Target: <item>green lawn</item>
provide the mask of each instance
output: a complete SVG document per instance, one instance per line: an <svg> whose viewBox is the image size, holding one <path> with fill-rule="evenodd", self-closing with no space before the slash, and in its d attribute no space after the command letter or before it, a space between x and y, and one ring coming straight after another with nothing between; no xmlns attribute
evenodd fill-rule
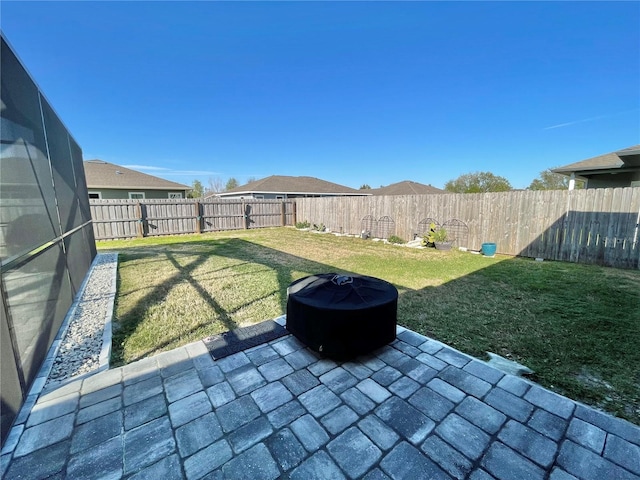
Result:
<svg viewBox="0 0 640 480"><path fill-rule="evenodd" d="M414 249L358 239L279 228L98 243L98 249L120 251L118 287L112 364L120 365L223 331L277 317L286 311L286 287L294 280L310 274L324 272L356 273L384 278L399 289L398 323L484 360L488 350L524 364L536 371L534 380L551 389L640 424L640 272L556 262L544 262L500 256L490 258L459 251L442 252L431 249Z"/></svg>

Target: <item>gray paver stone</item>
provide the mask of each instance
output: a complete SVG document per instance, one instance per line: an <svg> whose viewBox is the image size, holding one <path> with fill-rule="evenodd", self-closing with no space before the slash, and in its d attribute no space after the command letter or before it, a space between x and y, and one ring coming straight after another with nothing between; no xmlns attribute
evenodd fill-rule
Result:
<svg viewBox="0 0 640 480"><path fill-rule="evenodd" d="M356 388L366 395L372 400L377 403L381 403L382 402L391 396L391 393L385 388L373 380L369 378L367 378L358 383L355 388Z"/></svg>
<svg viewBox="0 0 640 480"><path fill-rule="evenodd" d="M260 411L253 399L249 396L243 396L218 408L215 412L222 427L224 432L228 433L247 424L252 420L260 416Z"/></svg>
<svg viewBox="0 0 640 480"><path fill-rule="evenodd" d="M272 427L266 417L261 416L231 433L227 438L235 453L239 453L251 447L260 441L268 437L273 431Z"/></svg>
<svg viewBox="0 0 640 480"><path fill-rule="evenodd" d="M276 463L266 446L261 442L250 449L239 455L233 458L223 466L222 470L225 478L234 479L269 480L274 480L280 476L280 472Z"/></svg>
<svg viewBox="0 0 640 480"><path fill-rule="evenodd" d="M388 386L402 376L402 373L394 368L389 366L385 366L373 374L371 378L381 385Z"/></svg>
<svg viewBox="0 0 640 480"><path fill-rule="evenodd" d="M373 466L382 455L380 449L356 427L351 427L327 445L327 449L330 454L346 474L352 478L356 478L362 475Z"/></svg>
<svg viewBox="0 0 640 480"><path fill-rule="evenodd" d="M294 435L289 429L286 428L269 437L266 444L275 460L285 472L297 466L307 456L307 452Z"/></svg>
<svg viewBox="0 0 640 480"><path fill-rule="evenodd" d="M423 387L409 398L409 403L426 415L436 421L442 420L454 407L454 403L448 400L427 387Z"/></svg>
<svg viewBox="0 0 640 480"><path fill-rule="evenodd" d="M325 430L322 427L311 415L307 414L299 418L290 424L290 428L306 449L310 452L317 450L329 441L329 437Z"/></svg>
<svg viewBox="0 0 640 480"><path fill-rule="evenodd" d="M439 378L435 378L426 384L429 388L455 403L458 403L463 400L466 396L464 392L455 387Z"/></svg>
<svg viewBox="0 0 640 480"><path fill-rule="evenodd" d="M293 397L287 388L280 382L276 382L270 383L252 392L251 395L260 410L264 413L269 412L293 399Z"/></svg>
<svg viewBox="0 0 640 480"><path fill-rule="evenodd" d="M333 435L335 435L345 429L358 420L358 416L352 409L345 405L341 405L341 406L322 417L321 422L328 431Z"/></svg>
<svg viewBox="0 0 640 480"><path fill-rule="evenodd" d="M493 475L502 480L510 479L515 480L525 479L530 480L543 480L545 477L545 471L503 444L495 441L491 446L484 457L482 458L481 465Z"/></svg>
<svg viewBox="0 0 640 480"><path fill-rule="evenodd" d="M115 368L117 369L107 370L88 377L83 380L81 390L82 396L117 384L122 381L122 368Z"/></svg>
<svg viewBox="0 0 640 480"><path fill-rule="evenodd" d="M197 370L199 376L202 384L205 389L211 386L219 383L223 381L225 377L221 369L216 365L214 365L207 368Z"/></svg>
<svg viewBox="0 0 640 480"><path fill-rule="evenodd" d="M123 385L120 383L107 388L85 395L80 398L79 407L82 408L89 406L120 395L123 391Z"/></svg>
<svg viewBox="0 0 640 480"><path fill-rule="evenodd" d="M45 387L39 396L38 399L39 402L45 402L68 395L75 392L79 392L82 384L82 380L76 380L66 384L59 386L54 385ZM88 394L86 396L90 396L93 394Z"/></svg>
<svg viewBox="0 0 640 480"><path fill-rule="evenodd" d="M441 360L430 354L426 353L422 353L416 357L416 361L417 360L431 368L437 371L440 371L447 367L449 364Z"/></svg>
<svg viewBox="0 0 640 480"><path fill-rule="evenodd" d="M238 353L230 355L221 359L216 362L221 369L224 373L228 373L234 370L246 365L250 363L250 360L244 352L238 352Z"/></svg>
<svg viewBox="0 0 640 480"><path fill-rule="evenodd" d="M122 431L123 420L121 411L116 411L81 425L74 429L72 439L70 453L73 454L92 447L104 442L113 437L120 435Z"/></svg>
<svg viewBox="0 0 640 480"><path fill-rule="evenodd" d="M418 479L427 478L431 480L448 480L451 478L437 464L424 455L416 448L405 442L401 442L388 454L383 459L380 464L383 470L393 479Z"/></svg>
<svg viewBox="0 0 640 480"><path fill-rule="evenodd" d="M214 408L216 408L230 402L236 398L235 393L229 384L225 381L217 384L208 388L206 392Z"/></svg>
<svg viewBox="0 0 640 480"><path fill-rule="evenodd" d="M123 383L125 387L154 376L160 376L160 369L156 361L155 357L149 357L127 365L122 367Z"/></svg>
<svg viewBox="0 0 640 480"><path fill-rule="evenodd" d="M288 424L306 413L304 408L296 399L268 413L267 417L273 426L278 429Z"/></svg>
<svg viewBox="0 0 640 480"><path fill-rule="evenodd" d="M415 445L417 445L425 439L435 426L435 422L410 405L405 401L397 397L391 397L375 410L376 415L391 428Z"/></svg>
<svg viewBox="0 0 640 480"><path fill-rule="evenodd" d="M640 447L624 440L614 435L608 435L604 456L608 459L626 468L632 472L640 476Z"/></svg>
<svg viewBox="0 0 640 480"><path fill-rule="evenodd" d="M375 415L369 415L364 418L358 423L358 427L382 450L388 450L401 438Z"/></svg>
<svg viewBox="0 0 640 480"><path fill-rule="evenodd" d="M521 397L527 392L531 385L525 381L513 375L507 374L497 383L497 386L517 396Z"/></svg>
<svg viewBox="0 0 640 480"><path fill-rule="evenodd" d="M435 435L430 435L422 445L421 449L430 459L434 461L442 468L455 478L461 480L466 478L472 467L471 462L459 452Z"/></svg>
<svg viewBox="0 0 640 480"><path fill-rule="evenodd" d="M79 411L76 417L76 424L81 424L92 420L99 417L120 409L122 406L122 401L120 397L115 397L110 399L109 399L82 409Z"/></svg>
<svg viewBox="0 0 640 480"><path fill-rule="evenodd" d="M470 395L480 398L482 397L491 390L492 386L491 384L477 377L458 368L452 367L450 366L441 371L438 376L445 381Z"/></svg>
<svg viewBox="0 0 640 480"><path fill-rule="evenodd" d="M327 386L332 391L337 394L339 394L358 383L358 379L341 367L337 367L319 377L320 382Z"/></svg>
<svg viewBox="0 0 640 480"><path fill-rule="evenodd" d="M405 354L394 348L390 346L387 346L375 352L376 356L384 362L396 368L407 360L411 358Z"/></svg>
<svg viewBox="0 0 640 480"><path fill-rule="evenodd" d="M376 405L372 400L356 388L351 388L340 395L340 398L355 411L360 415L363 415L372 410Z"/></svg>
<svg viewBox="0 0 640 480"><path fill-rule="evenodd" d="M481 469L474 469L476 470L472 471L469 477L468 476L469 480L495 480L495 477L492 476L485 471Z"/></svg>
<svg viewBox="0 0 640 480"><path fill-rule="evenodd" d="M473 360L462 369L494 385L502 378L506 375L499 370L477 360Z"/></svg>
<svg viewBox="0 0 640 480"><path fill-rule="evenodd" d="M234 370L227 374L227 380L237 395L244 395L267 383L263 376L259 372L252 364L249 364Z"/></svg>
<svg viewBox="0 0 640 480"><path fill-rule="evenodd" d="M367 473L363 478L363 480L390 480L390 476L389 478L383 471L378 468L376 468Z"/></svg>
<svg viewBox="0 0 640 480"><path fill-rule="evenodd" d="M340 403L340 399L324 385L320 385L300 395L298 399L309 412L316 417L320 417L337 407Z"/></svg>
<svg viewBox="0 0 640 480"><path fill-rule="evenodd" d="M338 467L325 451L320 451L308 459L293 471L290 475L290 480L323 480L327 479L336 480L346 479Z"/></svg>
<svg viewBox="0 0 640 480"><path fill-rule="evenodd" d="M175 435L180 455L184 458L210 445L217 440L222 437L222 431L219 423L214 413L211 412L192 421L180 427L175 430Z"/></svg>
<svg viewBox="0 0 640 480"><path fill-rule="evenodd" d="M526 394L525 393L524 399L535 405L563 418L568 419L574 411L575 403L571 400L537 386L532 386Z"/></svg>
<svg viewBox="0 0 640 480"><path fill-rule="evenodd" d="M403 376L387 387L390 391L401 398L405 399L412 395L414 392L420 388L420 384L408 377Z"/></svg>
<svg viewBox="0 0 640 480"><path fill-rule="evenodd" d="M79 394L75 392L63 397L56 398L46 402L42 402L38 401L33 407L26 423L27 428L62 416L75 411L79 403Z"/></svg>
<svg viewBox="0 0 640 480"><path fill-rule="evenodd" d="M552 470L552 471L549 477L549 480L579 480L574 476L557 467Z"/></svg>
<svg viewBox="0 0 640 480"><path fill-rule="evenodd" d="M250 361L256 366L260 366L278 358L279 358L279 354L269 345L265 345L260 348L253 350L250 352L245 352Z"/></svg>
<svg viewBox="0 0 640 480"><path fill-rule="evenodd" d="M593 452L569 440L565 440L562 444L556 463L569 473L584 480L600 480L604 479L619 480L637 480L637 476Z"/></svg>
<svg viewBox="0 0 640 480"><path fill-rule="evenodd" d="M298 350L305 348L305 345L298 340L292 335L280 340L275 341L271 344L272 348L278 352L281 356L285 356Z"/></svg>
<svg viewBox="0 0 640 480"><path fill-rule="evenodd" d="M73 479L96 478L120 478L123 471L123 456L122 441L119 436L98 445L94 446L90 449L84 450L78 454L71 456L67 468L67 478Z"/></svg>
<svg viewBox="0 0 640 480"><path fill-rule="evenodd" d="M358 360L362 365L371 370L375 372L387 365L373 354L368 354L358 358Z"/></svg>
<svg viewBox="0 0 640 480"><path fill-rule="evenodd" d="M258 370L268 382L280 379L294 372L294 369L282 358L279 357L258 367Z"/></svg>
<svg viewBox="0 0 640 480"><path fill-rule="evenodd" d="M604 448L606 436L606 432L596 426L579 419L574 418L569 425L566 435L568 438L583 446L594 450L596 453L601 454Z"/></svg>
<svg viewBox="0 0 640 480"><path fill-rule="evenodd" d="M577 405L575 413L576 417L595 425L610 433L612 433L630 442L640 446L640 427L622 419L617 418L607 414L582 405Z"/></svg>
<svg viewBox="0 0 640 480"><path fill-rule="evenodd" d="M62 470L67 459L70 446L70 439L41 449L34 453L21 457L12 460L3 478L4 480L31 479L35 480L49 477Z"/></svg>
<svg viewBox="0 0 640 480"><path fill-rule="evenodd" d="M163 377L168 377L189 369L194 367L194 365L190 358L186 348L178 348L155 356L156 361Z"/></svg>
<svg viewBox="0 0 640 480"><path fill-rule="evenodd" d="M306 367L316 362L318 359L308 348L304 348L287 355L283 358L293 367L294 370L298 370Z"/></svg>
<svg viewBox="0 0 640 480"><path fill-rule="evenodd" d="M197 372L195 369L190 369L164 379L165 395L170 403L195 393L203 390L203 387Z"/></svg>
<svg viewBox="0 0 640 480"><path fill-rule="evenodd" d="M397 341L397 342L393 344L394 348L395 348L408 355L412 357L414 357L421 353L421 351L417 348L405 342L401 341Z"/></svg>
<svg viewBox="0 0 640 480"><path fill-rule="evenodd" d="M125 430L129 430L159 417L168 413L168 411L164 395L160 394L153 397L148 398L140 402L125 407L124 412L124 424Z"/></svg>
<svg viewBox="0 0 640 480"><path fill-rule="evenodd" d="M434 378L438 373L438 371L412 359L412 362L417 362L417 365L415 365L410 369L405 369L404 372L407 376L421 384L424 385Z"/></svg>
<svg viewBox="0 0 640 480"><path fill-rule="evenodd" d="M444 347L435 354L436 357L456 367L461 368L470 362L470 358L458 352L447 347Z"/></svg>
<svg viewBox="0 0 640 480"><path fill-rule="evenodd" d="M530 416L533 409L533 405L518 397L500 388L495 388L484 398L484 402L511 417L521 422L525 422Z"/></svg>
<svg viewBox="0 0 640 480"><path fill-rule="evenodd" d="M443 439L466 456L466 457L474 460L480 457L489 443L490 437L479 428L469 422L456 414L452 413L443 420L436 428L436 433Z"/></svg>
<svg viewBox="0 0 640 480"><path fill-rule="evenodd" d="M542 409L536 409L528 422L528 426L548 437L556 441L560 440L564 435L567 428L568 422L565 420Z"/></svg>
<svg viewBox="0 0 640 480"><path fill-rule="evenodd" d="M510 420L500 432L498 438L511 448L545 468L549 467L553 462L557 449L557 443L539 433L517 422Z"/></svg>
<svg viewBox="0 0 640 480"><path fill-rule="evenodd" d="M203 391L199 391L199 392L179 400L169 405L169 415L173 428L176 428L194 419L212 411L212 407L207 394Z"/></svg>
<svg viewBox="0 0 640 480"><path fill-rule="evenodd" d="M130 405L159 394L163 392L162 380L159 375L154 375L144 380L125 387L123 393L123 401L125 406Z"/></svg>
<svg viewBox="0 0 640 480"><path fill-rule="evenodd" d="M336 362L328 358L324 358L319 360L313 364L307 367L310 372L314 375L318 377L327 372L337 367L338 366Z"/></svg>
<svg viewBox="0 0 640 480"><path fill-rule="evenodd" d="M65 439L71 436L73 430L74 414L70 413L61 417L56 418L47 422L41 423L32 427L25 429L14 452L14 457L25 455L53 444Z"/></svg>
<svg viewBox="0 0 640 480"><path fill-rule="evenodd" d="M188 458L184 462L184 469L188 479L197 479L201 478L208 473L218 468L233 457L233 453L230 446L225 439L221 439L196 453Z"/></svg>
<svg viewBox="0 0 640 480"><path fill-rule="evenodd" d="M128 480L182 480L183 478L182 471L178 455L173 454L148 467L147 467L129 478Z"/></svg>
<svg viewBox="0 0 640 480"><path fill-rule="evenodd" d="M133 473L146 466L150 465L172 453L175 451L175 444L170 423L168 418L162 417L128 431L124 435L124 468L125 474Z"/></svg>
<svg viewBox="0 0 640 480"><path fill-rule="evenodd" d="M342 364L343 368L349 372L354 376L360 380L361 380L370 376L373 374L373 370L360 363L354 362L346 362Z"/></svg>
<svg viewBox="0 0 640 480"><path fill-rule="evenodd" d="M405 330L397 335L398 339L411 345L415 347L418 347L428 341L428 338L411 330Z"/></svg>
<svg viewBox="0 0 640 480"><path fill-rule="evenodd" d="M461 416L490 434L496 433L508 418L502 413L473 397L469 396L459 404L455 411Z"/></svg>
<svg viewBox="0 0 640 480"><path fill-rule="evenodd" d="M293 395L297 396L320 384L319 380L307 370L303 369L293 373L287 376L282 379L283 384L290 390Z"/></svg>

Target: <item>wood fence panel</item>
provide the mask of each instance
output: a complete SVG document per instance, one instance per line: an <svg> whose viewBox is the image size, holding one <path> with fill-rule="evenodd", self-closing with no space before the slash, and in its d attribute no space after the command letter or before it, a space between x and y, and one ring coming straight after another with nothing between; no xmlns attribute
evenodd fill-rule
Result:
<svg viewBox="0 0 640 480"><path fill-rule="evenodd" d="M382 216L390 216L395 222L395 234L406 240L413 239L420 221L425 218L434 218L441 224L452 219L458 219L469 227L468 248L478 250L483 242L496 242L499 253L548 259L597 264L630 268L640 268L640 240L639 235L640 187L562 191L518 191L482 194L449 194L390 196L303 198L296 199L298 221L306 220L313 224L323 223L331 231L358 235L362 229L362 218L370 214L377 222Z"/></svg>

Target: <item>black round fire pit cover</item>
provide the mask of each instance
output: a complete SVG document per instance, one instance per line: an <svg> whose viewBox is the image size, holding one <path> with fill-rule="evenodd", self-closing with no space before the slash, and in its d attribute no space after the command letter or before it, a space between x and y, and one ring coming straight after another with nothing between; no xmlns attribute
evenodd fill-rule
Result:
<svg viewBox="0 0 640 480"><path fill-rule="evenodd" d="M360 355L381 347L395 339L397 316L397 289L391 284L383 280L366 276L354 275L350 276L331 273L308 276L292 283L288 288L287 311L287 329L309 347L328 356L345 358Z"/></svg>

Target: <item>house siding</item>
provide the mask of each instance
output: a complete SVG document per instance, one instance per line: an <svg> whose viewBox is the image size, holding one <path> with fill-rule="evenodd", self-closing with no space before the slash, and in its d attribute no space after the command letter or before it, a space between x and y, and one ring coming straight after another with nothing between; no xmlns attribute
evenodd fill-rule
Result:
<svg viewBox="0 0 640 480"><path fill-rule="evenodd" d="M640 181L640 171L635 172L624 172L613 174L602 174L591 176L585 175L588 179L586 188L590 189L595 188L612 188L627 187L631 186L631 182Z"/></svg>
<svg viewBox="0 0 640 480"><path fill-rule="evenodd" d="M129 192L143 192L145 195L145 199L169 199L169 193L178 192L182 194L182 198L187 198L187 192L184 190L171 189L173 190L157 190L131 189L122 190L118 189L105 189L89 188L90 192L101 192L101 199L129 199Z"/></svg>

